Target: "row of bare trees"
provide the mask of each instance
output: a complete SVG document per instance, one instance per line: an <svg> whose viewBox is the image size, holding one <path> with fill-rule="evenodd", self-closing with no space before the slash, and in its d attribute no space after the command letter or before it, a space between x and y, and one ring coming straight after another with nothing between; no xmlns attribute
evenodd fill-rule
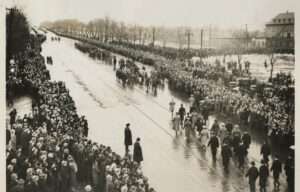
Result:
<svg viewBox="0 0 300 192"><path fill-rule="evenodd" d="M184 40L184 27L179 28L153 27L149 27L138 25L134 25L126 24L123 22L118 22L107 17L93 20L87 23L84 23L74 19L69 19L52 22L45 22L41 24L41 27L50 28L54 30L59 31L66 33L70 33L87 35L90 37L98 39L104 42L113 41L122 41L135 43L142 44L147 44L156 43L160 45L165 46L167 42L172 42L179 43L181 46L186 43Z"/></svg>

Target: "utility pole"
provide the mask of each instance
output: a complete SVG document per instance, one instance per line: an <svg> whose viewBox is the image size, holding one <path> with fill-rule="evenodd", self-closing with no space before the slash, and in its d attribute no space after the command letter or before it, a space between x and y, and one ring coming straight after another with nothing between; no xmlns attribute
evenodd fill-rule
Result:
<svg viewBox="0 0 300 192"><path fill-rule="evenodd" d="M203 45L203 29L201 29L201 37L200 41L201 49L202 51Z"/></svg>
<svg viewBox="0 0 300 192"><path fill-rule="evenodd" d="M211 25L209 25L209 48L211 48L211 44L212 34L211 29Z"/></svg>
<svg viewBox="0 0 300 192"><path fill-rule="evenodd" d="M142 29L143 28L139 27L139 44L142 44Z"/></svg>
<svg viewBox="0 0 300 192"><path fill-rule="evenodd" d="M154 26L152 29L152 44L154 48L155 42L155 36L156 30Z"/></svg>
<svg viewBox="0 0 300 192"><path fill-rule="evenodd" d="M186 32L187 40L187 44L188 42L187 47L189 51L190 49L190 44L191 36L194 34L192 34L190 29L189 28Z"/></svg>
<svg viewBox="0 0 300 192"><path fill-rule="evenodd" d="M246 29L245 27L246 33L246 49L248 49L248 45L249 37L247 24L245 25Z"/></svg>

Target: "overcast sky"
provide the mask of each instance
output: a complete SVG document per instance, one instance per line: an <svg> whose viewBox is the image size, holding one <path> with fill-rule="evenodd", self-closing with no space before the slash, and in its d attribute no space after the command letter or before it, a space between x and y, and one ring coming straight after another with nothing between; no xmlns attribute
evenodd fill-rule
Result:
<svg viewBox="0 0 300 192"><path fill-rule="evenodd" d="M297 0L6 0L9 1L8 6L15 4L23 8L25 12L28 16L31 23L37 25L41 22L47 20L53 21L59 19L74 18L83 21L88 21L92 19L108 16L119 21L123 21L126 23L149 25L183 26L198 27L211 24L223 27L244 27L247 23L249 29L263 29L264 24L277 14L282 12L291 11L295 11L296 3Z"/></svg>

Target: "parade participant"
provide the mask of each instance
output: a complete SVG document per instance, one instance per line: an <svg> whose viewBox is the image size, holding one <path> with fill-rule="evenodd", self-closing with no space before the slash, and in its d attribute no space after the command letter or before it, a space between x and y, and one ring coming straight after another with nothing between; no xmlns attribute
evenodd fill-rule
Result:
<svg viewBox="0 0 300 192"><path fill-rule="evenodd" d="M269 155L271 154L271 149L267 141L266 140L262 146L261 147L261 151L260 153L263 157L263 161L264 159L265 163L268 163L269 159Z"/></svg>
<svg viewBox="0 0 300 192"><path fill-rule="evenodd" d="M198 114L197 119L195 125L196 129L196 131L197 129L199 136L201 132L205 124L204 125L204 120L201 114Z"/></svg>
<svg viewBox="0 0 300 192"><path fill-rule="evenodd" d="M236 154L238 159L238 166L240 169L244 167L245 158L247 153L247 150L244 144L241 142L238 147L237 150Z"/></svg>
<svg viewBox="0 0 300 192"><path fill-rule="evenodd" d="M115 71L116 70L117 60L116 56L114 56L113 59L113 70Z"/></svg>
<svg viewBox="0 0 300 192"><path fill-rule="evenodd" d="M282 165L277 156L276 156L273 162L271 167L271 171L273 172L274 185L274 189L279 189L280 184L279 179L279 177L282 171Z"/></svg>
<svg viewBox="0 0 300 192"><path fill-rule="evenodd" d="M218 136L219 136L219 133L220 129L219 124L217 120L218 119L215 119L210 131L211 131L211 134Z"/></svg>
<svg viewBox="0 0 300 192"><path fill-rule="evenodd" d="M169 109L171 113L171 117L173 118L173 111L174 113L176 103L175 102L173 98L172 99L169 104Z"/></svg>
<svg viewBox="0 0 300 192"><path fill-rule="evenodd" d="M260 191L262 192L266 192L266 188L267 182L269 175L269 170L267 164L264 160L261 160L261 165L259 169L259 179Z"/></svg>
<svg viewBox="0 0 300 192"><path fill-rule="evenodd" d="M178 111L180 116L181 124L183 129L184 117L186 113L186 111L183 105L182 103Z"/></svg>
<svg viewBox="0 0 300 192"><path fill-rule="evenodd" d="M142 149L140 143L140 138L137 138L135 143L134 145L133 160L139 164L141 163L142 160L143 162L143 156Z"/></svg>
<svg viewBox="0 0 300 192"><path fill-rule="evenodd" d="M228 144L224 143L222 146L221 152L223 165L225 171L228 172L228 168L230 160L231 156L232 158L232 153L231 149Z"/></svg>
<svg viewBox="0 0 300 192"><path fill-rule="evenodd" d="M242 141L247 150L248 150L251 143L251 137L249 133L248 132L244 132L243 136L242 137Z"/></svg>
<svg viewBox="0 0 300 192"><path fill-rule="evenodd" d="M202 149L206 149L206 145L208 144L209 138L209 132L206 126L203 126L203 128L200 133L200 144L202 148Z"/></svg>
<svg viewBox="0 0 300 192"><path fill-rule="evenodd" d="M127 154L129 151L129 146L133 145L132 144L132 134L130 129L130 125L131 124L127 123L125 128L124 135L125 152Z"/></svg>
<svg viewBox="0 0 300 192"><path fill-rule="evenodd" d="M149 92L149 88L150 88L150 78L147 75L145 75L145 85L146 85L146 93L148 93ZM146 73L147 74L147 73Z"/></svg>
<svg viewBox="0 0 300 192"><path fill-rule="evenodd" d="M232 146L234 150L235 155L236 154L239 147L239 145L241 142L241 134L239 128L239 126L237 125L235 125L232 132L233 139L232 140Z"/></svg>
<svg viewBox="0 0 300 192"><path fill-rule="evenodd" d="M223 141L227 134L227 131L224 123L222 123L224 122L220 123L220 128L219 132L220 142L223 143Z"/></svg>
<svg viewBox="0 0 300 192"><path fill-rule="evenodd" d="M176 114L172 121L173 123L173 129L175 130L176 136L179 130L180 132L180 123L181 121L180 116L178 112L176 112Z"/></svg>
<svg viewBox="0 0 300 192"><path fill-rule="evenodd" d="M189 99L189 103L191 108L194 104L195 100L195 99L193 94L192 93Z"/></svg>
<svg viewBox="0 0 300 192"><path fill-rule="evenodd" d="M191 119L188 115L184 122L185 135L187 140L191 137L190 136L192 129L192 124Z"/></svg>
<svg viewBox="0 0 300 192"><path fill-rule="evenodd" d="M255 162L253 161L251 162L251 166L248 170L245 176L248 177L249 184L250 188L250 192L256 192L256 181L259 175L259 172L256 166L255 167Z"/></svg>
<svg viewBox="0 0 300 192"><path fill-rule="evenodd" d="M290 155L289 155L287 160L286 160L284 168L285 170L286 178L288 185L289 192L294 192L294 181L295 177L294 168L294 158Z"/></svg>
<svg viewBox="0 0 300 192"><path fill-rule="evenodd" d="M212 135L212 137L210 139L208 143L208 146L212 147L211 148L212 158L215 163L216 159L217 150L219 146L219 140L217 136L216 135Z"/></svg>

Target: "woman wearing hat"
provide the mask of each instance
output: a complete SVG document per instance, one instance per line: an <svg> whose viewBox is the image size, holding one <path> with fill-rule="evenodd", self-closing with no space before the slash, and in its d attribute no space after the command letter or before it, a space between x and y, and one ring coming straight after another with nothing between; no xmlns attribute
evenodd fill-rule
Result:
<svg viewBox="0 0 300 192"><path fill-rule="evenodd" d="M133 160L139 164L140 164L141 161L143 161L143 156L142 149L140 145L140 138L137 138L135 143L134 146Z"/></svg>

